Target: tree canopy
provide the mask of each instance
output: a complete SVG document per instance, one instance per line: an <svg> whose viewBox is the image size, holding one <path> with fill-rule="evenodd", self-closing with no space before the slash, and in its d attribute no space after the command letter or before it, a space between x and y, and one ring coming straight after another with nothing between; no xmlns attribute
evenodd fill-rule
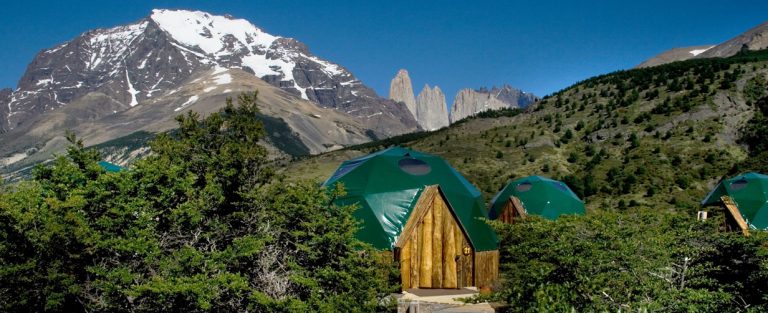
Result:
<svg viewBox="0 0 768 313"><path fill-rule="evenodd" d="M353 207L337 207L329 203L344 190L328 190L311 181L286 183L267 165L267 150L263 147L264 129L258 118L257 93L239 95L237 106L229 98L225 108L204 118L192 112L177 118L179 129L159 135L151 144L152 154L132 165L129 170L109 174L98 165L99 153L84 147L82 142L69 133L71 145L67 154L36 168L32 180L4 188L0 194L0 311L106 312L177 311L278 311L295 312L318 311L372 311L381 309L383 298L396 288L390 282L395 272L388 258L353 238L359 223L352 217Z"/></svg>

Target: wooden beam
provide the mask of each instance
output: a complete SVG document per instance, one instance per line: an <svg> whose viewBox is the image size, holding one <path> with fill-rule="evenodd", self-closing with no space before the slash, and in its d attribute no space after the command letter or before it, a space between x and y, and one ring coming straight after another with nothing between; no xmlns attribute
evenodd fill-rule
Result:
<svg viewBox="0 0 768 313"><path fill-rule="evenodd" d="M443 253L443 282L444 288L458 288L457 279L457 275L456 256L457 256L455 239L454 234L455 222L451 214L447 214L444 216L443 235L444 242Z"/></svg>
<svg viewBox="0 0 768 313"><path fill-rule="evenodd" d="M432 272L433 268L432 264L433 260L432 244L433 226L433 213L434 211L431 207L426 213L422 220L421 231L421 238L422 236L420 251L421 249L421 258L419 287L432 288Z"/></svg>
<svg viewBox="0 0 768 313"><path fill-rule="evenodd" d="M443 280L443 239L442 235L443 231L443 216L448 213L441 196L436 196L434 200L432 209L433 213L432 251L432 284L433 288L443 288L442 282Z"/></svg>
<svg viewBox="0 0 768 313"><path fill-rule="evenodd" d="M410 288L418 288L419 284L420 257L419 246L418 247L420 234L418 233L414 233L410 240L411 254L411 262L410 266L411 274L410 273L411 279Z"/></svg>
<svg viewBox="0 0 768 313"><path fill-rule="evenodd" d="M522 203L518 198L514 196L510 196L510 200L509 200L512 204L512 206L515 210L516 215L520 218L525 218L527 214L524 207Z"/></svg>
<svg viewBox="0 0 768 313"><path fill-rule="evenodd" d="M737 206L733 200L728 196L722 196L721 199L724 205L727 209L738 225L741 228L742 232L745 236L749 236L749 229L748 225L742 216Z"/></svg>
<svg viewBox="0 0 768 313"><path fill-rule="evenodd" d="M401 280L401 284L402 290L406 290L411 288L411 241L409 240L400 250L400 264Z"/></svg>

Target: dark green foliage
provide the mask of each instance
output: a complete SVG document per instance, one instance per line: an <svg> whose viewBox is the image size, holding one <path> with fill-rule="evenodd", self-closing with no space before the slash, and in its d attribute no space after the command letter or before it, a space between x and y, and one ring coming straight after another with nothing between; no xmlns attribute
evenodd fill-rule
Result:
<svg viewBox="0 0 768 313"><path fill-rule="evenodd" d="M630 136L629 140L630 144L630 149L633 149L639 147L640 144L638 136L634 133L633 132Z"/></svg>
<svg viewBox="0 0 768 313"><path fill-rule="evenodd" d="M573 163L577 162L579 158L577 154L575 152L571 152L568 157L567 160L569 163Z"/></svg>
<svg viewBox="0 0 768 313"><path fill-rule="evenodd" d="M740 142L749 146L750 153L753 155L759 154L768 150L768 96L758 99L754 104L755 111L754 115L747 123L742 130Z"/></svg>
<svg viewBox="0 0 768 313"><path fill-rule="evenodd" d="M108 174L97 164L100 158L95 149L87 149L70 134L71 149L48 166L40 166L34 172L34 180L0 191L0 311L107 312L198 312L207 311L368 312L380 309L380 300L396 287L389 283L396 273L389 259L356 240L357 221L352 218L353 208L328 205L344 190L326 190L314 182L285 183L276 177L268 166L266 149L260 144L265 135L256 104L256 95L242 94L236 107L229 101L224 109L203 119L193 113L178 117L179 131L159 135L150 143L154 154L137 162L128 170Z"/></svg>
<svg viewBox="0 0 768 313"><path fill-rule="evenodd" d="M571 216L552 221L531 217L513 225L494 223L501 240L502 287L493 297L511 304L509 312L616 312L661 311L684 312L712 312L761 311L768 309L764 295L768 288L764 282L768 273L765 263L766 247L762 244L767 238L761 233L746 238L738 233L717 233L717 217L706 223L697 221L689 215L666 211L632 208L640 203L630 201L630 205L624 204L625 212L595 212L582 217Z"/></svg>

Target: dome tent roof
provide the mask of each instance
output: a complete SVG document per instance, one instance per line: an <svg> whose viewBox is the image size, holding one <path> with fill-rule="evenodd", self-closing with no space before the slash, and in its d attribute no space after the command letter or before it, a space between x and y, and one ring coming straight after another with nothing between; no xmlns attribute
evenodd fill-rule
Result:
<svg viewBox="0 0 768 313"><path fill-rule="evenodd" d="M331 186L337 183L344 183L346 195L336 200L339 205L359 204L359 208L355 213L355 217L363 221L356 237L380 249L392 249L406 224L421 194L427 186L438 185L476 251L498 250L498 240L493 230L480 218L486 218L481 193L443 159L436 156L399 147L392 147L369 155L343 162L332 176L323 185Z"/></svg>
<svg viewBox="0 0 768 313"><path fill-rule="evenodd" d="M528 176L511 182L491 199L491 205L489 211L489 216L492 220L498 218L510 196L514 196L519 199L525 208L527 214L532 214L541 216L548 219L553 220L564 214L585 214L585 209L584 204L572 190L563 182L540 176Z"/></svg>
<svg viewBox="0 0 768 313"><path fill-rule="evenodd" d="M739 175L722 181L702 200L701 204L705 206L720 204L722 196L730 196L738 208L743 218L750 228L764 230L768 229L768 175L751 172Z"/></svg>

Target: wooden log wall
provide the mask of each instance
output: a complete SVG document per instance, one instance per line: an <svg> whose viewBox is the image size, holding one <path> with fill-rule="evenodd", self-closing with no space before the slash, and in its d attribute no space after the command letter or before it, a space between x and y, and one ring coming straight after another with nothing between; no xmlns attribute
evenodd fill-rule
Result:
<svg viewBox="0 0 768 313"><path fill-rule="evenodd" d="M474 275L475 254L466 235L459 225L451 211L435 186L429 186L422 194L396 245L399 249L399 259L401 271L402 289L419 288L457 288L475 285Z"/></svg>
<svg viewBox="0 0 768 313"><path fill-rule="evenodd" d="M458 288L472 286L491 286L498 277L499 255L497 250L492 251L476 252L472 247L468 238L440 193L436 186L429 186L422 194L415 207L396 245L401 269L401 283L403 289L420 288Z"/></svg>
<svg viewBox="0 0 768 313"><path fill-rule="evenodd" d="M499 252L497 249L492 251L475 252L475 265L476 286L479 287L492 286L498 278L499 260Z"/></svg>

